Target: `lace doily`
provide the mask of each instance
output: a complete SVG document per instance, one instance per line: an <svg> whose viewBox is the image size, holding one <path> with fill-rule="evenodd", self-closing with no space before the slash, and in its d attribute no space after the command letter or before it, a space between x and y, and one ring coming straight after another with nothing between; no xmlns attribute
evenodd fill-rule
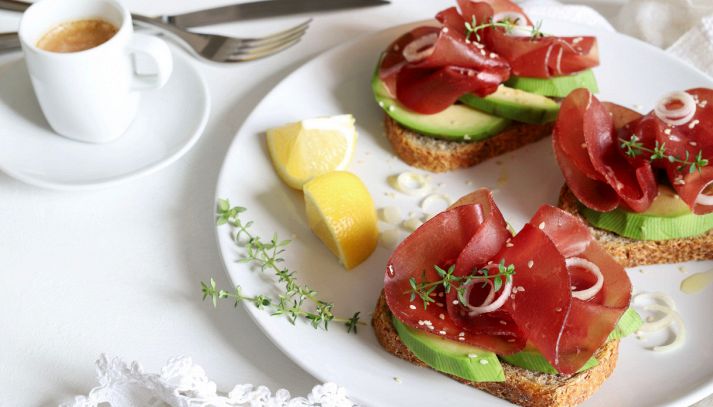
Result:
<svg viewBox="0 0 713 407"><path fill-rule="evenodd" d="M248 384L237 385L227 395L218 393L215 383L209 380L204 371L199 365L195 365L189 357L179 357L169 360L158 374L144 372L140 364L134 362L129 365L118 358L109 359L102 353L96 363L99 386L91 390L87 396L77 396L72 402L64 403L59 407L96 407L103 403L108 403L113 407L303 407L353 407L357 405L348 398L345 389L332 383L315 386L308 396L293 398L287 390L281 388L273 395L267 387Z"/></svg>

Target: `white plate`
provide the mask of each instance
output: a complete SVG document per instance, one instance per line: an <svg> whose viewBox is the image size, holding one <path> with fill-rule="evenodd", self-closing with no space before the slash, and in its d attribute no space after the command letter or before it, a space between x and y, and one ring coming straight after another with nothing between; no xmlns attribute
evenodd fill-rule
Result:
<svg viewBox="0 0 713 407"><path fill-rule="evenodd" d="M142 97L138 115L126 133L114 142L106 144L89 144L71 140L54 133L46 122L35 97L23 59L17 59L0 66L0 156L0 170L17 179L41 187L63 190L91 189L110 185L149 174L165 167L179 158L191 148L202 134L209 116L210 100L205 82L184 52L173 47L174 70L167 84L160 90L145 92Z"/></svg>
<svg viewBox="0 0 713 407"><path fill-rule="evenodd" d="M256 232L269 238L274 231L284 238L294 237L285 257L289 269L296 270L299 280L318 290L323 298L335 302L335 313L348 316L359 309L368 322L383 285L384 266L391 251L380 247L359 268L346 273L306 225L301 193L284 186L273 171L264 140L264 130L298 119L349 112L355 115L360 135L351 168L366 183L378 207L398 205L403 215L418 208L419 200L394 192L386 182L388 176L412 169L394 157L382 131L383 114L372 98L369 82L380 51L408 27L397 27L351 42L315 58L282 81L255 109L230 147L217 186L217 196L249 208L244 217L255 221ZM504 405L508 403L458 383L428 369L418 368L389 354L379 346L369 325L361 327L358 335L347 334L341 326L332 325L328 332L315 330L300 321L296 326L248 305L247 310L272 341L300 366L321 380L343 384L358 401L368 406L439 406L447 399L449 405ZM591 406L687 406L713 392L713 324L709 313L713 306L713 286L698 295L686 296L677 289L684 275L675 265L646 267L647 273L629 270L636 291L665 291L674 297L686 321L689 335L684 348L666 354L654 353L632 337L622 342L620 360L614 374L586 405ZM564 22L546 21L545 28L549 33L597 35L601 48L601 67L596 69L603 99L647 109L665 92L697 86L713 86L709 78L646 44L618 34L593 30ZM440 185L438 190L455 199L481 185L499 189L494 198L507 218L518 231L542 203L555 204L563 181L547 139L469 169L432 176L432 185ZM274 293L274 284L235 260L241 256L231 242L227 228L218 228L218 241L230 278L248 293ZM713 261L684 265L688 273L712 267Z"/></svg>

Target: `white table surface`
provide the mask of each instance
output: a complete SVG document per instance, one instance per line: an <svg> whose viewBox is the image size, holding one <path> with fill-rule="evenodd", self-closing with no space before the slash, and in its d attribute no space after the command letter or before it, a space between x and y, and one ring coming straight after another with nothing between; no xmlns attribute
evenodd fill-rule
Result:
<svg viewBox="0 0 713 407"><path fill-rule="evenodd" d="M207 81L214 106L204 136L182 160L155 174L109 189L65 194L31 187L0 174L0 406L55 405L77 394L85 394L95 383L94 361L100 353L140 361L148 371L157 371L169 357L191 354L223 391L239 383L265 384L273 390L285 386L295 395L305 395L318 381L295 365L268 340L240 307L236 311L227 302L217 309L201 301L199 282L214 276L221 285L228 285L213 237L213 190L225 150L254 105L285 75L320 52L362 34L406 22L423 19L452 4L450 0L422 2L394 0L393 5L349 11L317 14L301 44L268 59L240 65L208 65L196 62ZM230 3L234 0L158 0L154 1L124 0L133 11L146 14L171 13ZM214 28L215 32L258 35L287 28L305 19L305 15L229 24ZM0 32L17 30L17 15L0 11ZM610 16L617 2L597 0L590 2ZM0 63L17 57L17 53L0 55Z"/></svg>

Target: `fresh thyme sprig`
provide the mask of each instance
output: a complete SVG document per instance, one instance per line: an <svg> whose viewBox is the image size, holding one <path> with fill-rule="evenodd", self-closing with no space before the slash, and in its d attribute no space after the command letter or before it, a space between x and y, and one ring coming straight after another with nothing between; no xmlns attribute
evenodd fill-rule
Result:
<svg viewBox="0 0 713 407"><path fill-rule="evenodd" d="M488 285L490 279L492 281L494 292L498 292L502 287L503 281L512 282L512 277L515 273L515 268L513 264L506 266L504 258L498 265L498 273L490 275L487 267L479 270L475 273L465 276L454 276L455 265L451 266L446 270L436 265L433 267L441 279L434 281L426 281L425 270L422 274L420 281L417 281L414 276L409 279L410 290L404 293L410 295L410 301L413 302L417 297L420 298L425 309L436 300L431 295L438 288L442 287L447 295L453 287L456 291L460 302L466 305L469 301L465 298L467 287L475 280L483 280L483 287Z"/></svg>
<svg viewBox="0 0 713 407"><path fill-rule="evenodd" d="M686 150L684 159L667 153L665 143L656 142L653 149L644 146L640 139L635 134L628 140L619 137L621 148L625 150L626 155L632 157L636 157L645 153L650 153L649 160L653 161L660 159L665 159L672 163L680 164L677 168L678 171L684 171L687 167L689 174L696 171L701 172L703 167L708 165L709 161L702 156L702 150L700 150L696 156L691 157L690 151Z"/></svg>
<svg viewBox="0 0 713 407"><path fill-rule="evenodd" d="M479 31L491 27L495 28L496 27L504 28L507 33L511 33L517 26L519 19L511 20L508 19L496 22L491 19L489 22L478 25L475 16L472 16L471 22L465 21L466 38L466 42L470 42L473 35L474 35L477 42L481 42ZM534 40L543 37L544 33L541 31L542 21L538 21L531 29L530 38Z"/></svg>
<svg viewBox="0 0 713 407"><path fill-rule="evenodd" d="M259 309L266 309L274 316L285 316L293 325L298 318L304 318L315 328L327 329L330 322L345 324L348 332L357 332L357 326L362 324L359 311L349 318L338 317L333 314L333 304L317 298L317 292L306 285L300 285L294 276L294 272L281 265L285 260L281 257L290 241L280 239L276 233L268 242L250 233L253 221L243 222L239 215L247 209L238 206L232 207L227 199L219 199L217 207L216 224L219 226L229 224L234 230L233 239L237 246L245 248L245 255L238 262L254 264L263 272L273 272L285 290L274 299L264 295L245 295L239 285L230 291L217 289L215 281L211 278L209 283L200 282L204 300L210 298L215 308L219 299L232 299L235 306L244 301L251 303Z"/></svg>

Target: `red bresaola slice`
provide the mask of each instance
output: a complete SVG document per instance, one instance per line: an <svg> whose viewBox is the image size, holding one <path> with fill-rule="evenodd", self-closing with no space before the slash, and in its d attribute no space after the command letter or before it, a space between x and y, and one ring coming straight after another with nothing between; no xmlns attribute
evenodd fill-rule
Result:
<svg viewBox="0 0 713 407"><path fill-rule="evenodd" d="M627 127L629 134L636 134L644 145L650 148L655 147L655 142L661 144L665 143L667 154L682 158L689 157L689 161L693 160L701 152L703 158L713 159L713 90L701 88L686 91L696 99L696 111L692 119L687 123L676 126L669 126L658 118L653 112ZM713 182L713 168L710 164L702 168L700 172L696 170L690 172L690 166L683 166L679 163L663 159L654 161L653 166L665 169L671 184L684 202L688 204L696 214L704 214L713 212L713 205L707 205L697 202L700 195L706 193L713 196L713 190L705 191Z"/></svg>
<svg viewBox="0 0 713 407"><path fill-rule="evenodd" d="M454 275L460 277L471 275L473 271L481 269L486 263L497 255L511 235L507 228L507 224L493 199L491 191L485 189L481 189L457 201L454 206L460 205L464 203L478 203L483 210L483 222L458 257L456 261ZM526 341L524 334L514 322L508 311L500 310L472 318L467 315L467 310L459 303L457 294L455 290L451 290L446 296L446 303L449 317L468 334L487 334L500 337L504 341L505 347L498 349L490 349L500 354L507 354L524 348ZM490 285L483 287L482 283L476 282L471 289L470 304L481 304L486 297Z"/></svg>
<svg viewBox="0 0 713 407"><path fill-rule="evenodd" d="M415 231L398 246L387 263L384 281L387 304L394 315L405 324L413 328L434 334L439 334L448 339L469 344L491 350L501 350L506 353L518 351L513 346L497 336L471 333L459 335L463 330L448 317L439 318L447 312L442 297L438 296L444 289L434 291L434 302L424 309L423 303L418 296L412 302L410 298L411 288L409 281L412 277L419 281L434 281L441 280L434 268L434 264L447 268L454 263L462 250L483 223L483 213L479 204L468 204L452 208L434 217Z"/></svg>
<svg viewBox="0 0 713 407"><path fill-rule="evenodd" d="M629 306L631 295L631 284L625 270L604 250L592 238L583 222L570 214L548 205L543 205L529 222L544 232L566 258L577 257L587 260L598 266L604 277L603 287L597 295L586 302L572 297L571 305L558 346L557 359L550 362L561 372L567 374L577 372L605 342L621 316ZM593 284L596 279L590 275L576 276L573 272L571 280L578 290L587 288L583 283Z"/></svg>
<svg viewBox="0 0 713 407"><path fill-rule="evenodd" d="M579 89L574 91L565 99L553 133L553 147L559 164L568 185L578 199L589 208L604 212L614 209L622 202L631 210L639 212L646 210L651 204L657 193L657 184L650 164L643 160L627 160L620 147L619 132L615 130L611 111L586 89ZM632 116L625 111L617 115L619 121Z"/></svg>
<svg viewBox="0 0 713 407"><path fill-rule="evenodd" d="M510 68L507 62L498 55L488 53L472 44L466 43L462 25L461 30L450 30L447 25L442 28L430 27L419 27L403 35L387 48L381 62L379 74L389 90L404 106L418 113L431 114L442 111L457 101L463 94L473 93L483 96L494 92L500 84L509 78ZM456 18L457 11L454 7L439 13L439 18L449 19Z"/></svg>
<svg viewBox="0 0 713 407"><path fill-rule="evenodd" d="M545 36L538 38L522 37L511 35L505 32L504 28L486 28L478 33L487 49L500 55L510 63L512 74L520 76L544 78L571 74L597 66L599 62L599 54L596 38L590 36L568 37ZM513 12L522 14L526 17L528 25L532 26L532 21L527 17L519 6L507 0L490 0L478 1L458 0L464 21L470 22L474 16L477 23L482 24L489 22L497 14L503 12Z"/></svg>
<svg viewBox="0 0 713 407"><path fill-rule="evenodd" d="M496 260L504 259L506 265L515 265L515 273L512 277L513 291L512 298L506 306L511 312L512 318L529 340L556 369L559 364L559 345L572 300L570 288L570 280L564 258L557 248L542 230L527 223L522 230L512 239L511 245L506 246Z"/></svg>
<svg viewBox="0 0 713 407"><path fill-rule="evenodd" d="M603 104L587 90L583 90L583 94L591 100L583 116L583 131L588 153L594 167L614 189L625 204L635 212L642 212L650 206L658 191L657 183L651 165L647 162L643 162L637 167L632 168L631 163L623 158L612 116Z"/></svg>

